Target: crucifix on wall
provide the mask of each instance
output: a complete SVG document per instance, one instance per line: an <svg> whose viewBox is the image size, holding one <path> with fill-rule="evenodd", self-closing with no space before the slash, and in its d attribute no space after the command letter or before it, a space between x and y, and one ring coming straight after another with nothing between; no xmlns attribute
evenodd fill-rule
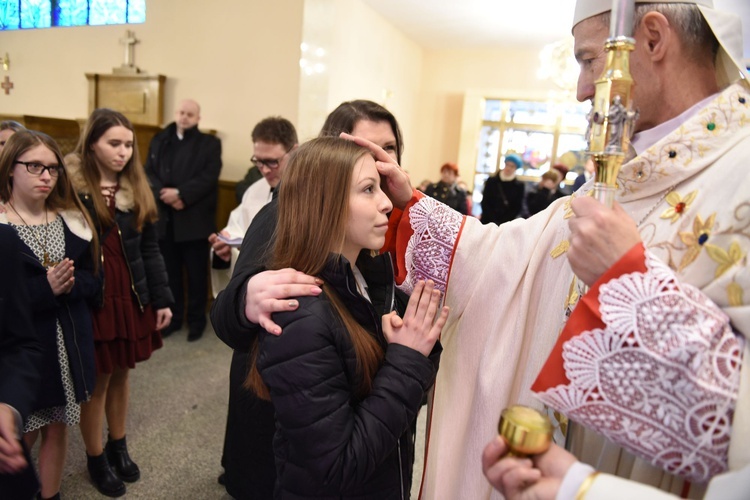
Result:
<svg viewBox="0 0 750 500"><path fill-rule="evenodd" d="M118 74L137 74L142 71L135 65L134 58L134 46L141 41L135 38L135 32L128 30L126 33L125 38L120 39L120 43L125 46L124 63L119 67L113 68L113 73Z"/></svg>
<svg viewBox="0 0 750 500"><path fill-rule="evenodd" d="M10 90L15 87L14 86L13 82L11 82L9 77L5 76L4 80L1 84L0 82L0 87L3 89L5 94L8 95L10 94Z"/></svg>

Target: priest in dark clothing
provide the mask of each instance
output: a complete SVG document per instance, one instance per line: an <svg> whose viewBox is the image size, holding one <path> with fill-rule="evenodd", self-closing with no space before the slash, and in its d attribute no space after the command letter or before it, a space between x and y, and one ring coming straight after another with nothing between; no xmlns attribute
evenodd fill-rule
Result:
<svg viewBox="0 0 750 500"><path fill-rule="evenodd" d="M194 341L201 337L206 325L206 313L208 290L209 235L216 231L215 220L218 192L218 181L221 168L221 141L214 136L200 132L197 127L200 120L200 108L197 102L187 99L180 102L175 113L175 121L154 137L150 145L148 157L145 167L152 187L159 211L158 225L161 251L166 262L170 285L175 298L172 323L161 335L166 336L181 329L185 313L183 269L187 279L187 305L188 341Z"/></svg>
<svg viewBox="0 0 750 500"><path fill-rule="evenodd" d="M525 193L524 183L516 179L516 172L522 165L521 157L514 154L508 154L505 158L504 168L495 174L489 177L485 183L481 205L482 209L481 221L483 224L494 223L499 225L519 217L521 212Z"/></svg>

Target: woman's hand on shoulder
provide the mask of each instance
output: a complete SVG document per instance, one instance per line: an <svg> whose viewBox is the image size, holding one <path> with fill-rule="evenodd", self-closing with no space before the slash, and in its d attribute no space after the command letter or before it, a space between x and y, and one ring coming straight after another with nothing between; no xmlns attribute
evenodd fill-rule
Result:
<svg viewBox="0 0 750 500"><path fill-rule="evenodd" d="M281 327L274 322L271 316L273 312L294 311L299 305L298 301L290 298L302 296L318 296L321 292L322 280L295 270L289 268L273 271L264 271L253 276L246 284L245 314L248 321L259 325L271 334L281 335Z"/></svg>
<svg viewBox="0 0 750 500"><path fill-rule="evenodd" d="M172 316L173 316L172 312L170 308L163 308L156 310L156 330L162 330L168 326L171 322Z"/></svg>
<svg viewBox="0 0 750 500"><path fill-rule="evenodd" d="M440 291L435 289L433 281L418 281L409 300L403 319L394 312L383 316L382 323L384 334L388 343L397 343L415 350L426 356L429 355L438 339L448 317L449 309L446 305L438 312L441 295Z"/></svg>
<svg viewBox="0 0 750 500"><path fill-rule="evenodd" d="M47 270L47 278L54 296L59 296L63 294L67 294L71 292L75 282L73 261L68 258L64 258L61 262Z"/></svg>

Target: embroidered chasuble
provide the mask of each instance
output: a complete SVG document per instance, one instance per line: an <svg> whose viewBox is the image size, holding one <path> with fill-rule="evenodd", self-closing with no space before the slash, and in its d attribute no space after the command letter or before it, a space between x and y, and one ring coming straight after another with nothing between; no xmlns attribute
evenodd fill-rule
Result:
<svg viewBox="0 0 750 500"><path fill-rule="evenodd" d="M555 343L581 293L565 256L569 239L570 198L563 198L530 219L484 225L416 192L404 211L393 211L385 249L396 251L398 283L409 293L418 279L433 279L445 292L445 303L452 309L441 338L444 349L432 399L421 499L502 498L487 482L481 471L481 450L496 434L500 412L511 404L523 404L545 410L530 388L543 368L554 383L541 389L549 390L568 381L562 346ZM708 451L701 464L711 464L706 473L750 462L750 452L733 445L736 432L729 420L750 418L750 394L736 409L744 336L750 329L750 275L746 266L750 241L750 177L746 172L750 149L750 94L743 83L726 89L679 128L622 167L616 199L639 226L646 252L641 252L641 275L651 268L668 277L679 306L675 310L657 309L668 316L652 323L666 339L680 330L712 346L700 345L696 352L727 347L727 354L714 356L727 363L694 384L722 394L725 406L707 419L726 417L712 429L725 438ZM610 442L603 450L594 446L574 452L596 468L681 493L683 480L648 463L665 464L651 456L636 459ZM609 289L620 305L632 315L640 296L623 299L614 283L592 289L591 293ZM577 442L592 441L596 434L579 426L575 431ZM574 196L588 196L594 183L589 181ZM707 334L704 319L710 318L712 331ZM690 403L683 401L682 410L691 410ZM700 488L693 487L690 495L699 494ZM586 301L603 299L586 295Z"/></svg>

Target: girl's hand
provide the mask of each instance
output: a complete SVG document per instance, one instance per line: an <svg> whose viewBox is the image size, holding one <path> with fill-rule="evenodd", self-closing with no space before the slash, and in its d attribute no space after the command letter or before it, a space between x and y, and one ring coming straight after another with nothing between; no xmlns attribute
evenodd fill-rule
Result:
<svg viewBox="0 0 750 500"><path fill-rule="evenodd" d="M418 282L411 296L403 320L394 312L383 316L382 323L384 334L388 343L397 343L415 350L426 356L429 355L438 339L447 319L449 311L448 307L442 307L439 316L435 319L442 293L434 288L434 281L428 280L426 284L423 280Z"/></svg>
<svg viewBox="0 0 750 500"><path fill-rule="evenodd" d="M165 328L170 324L172 317L172 313L170 308L163 308L156 311L156 326L157 330L161 330Z"/></svg>
<svg viewBox="0 0 750 500"><path fill-rule="evenodd" d="M47 278L54 296L70 293L75 283L73 261L68 258L64 258L60 263L53 267L48 268L47 273Z"/></svg>

